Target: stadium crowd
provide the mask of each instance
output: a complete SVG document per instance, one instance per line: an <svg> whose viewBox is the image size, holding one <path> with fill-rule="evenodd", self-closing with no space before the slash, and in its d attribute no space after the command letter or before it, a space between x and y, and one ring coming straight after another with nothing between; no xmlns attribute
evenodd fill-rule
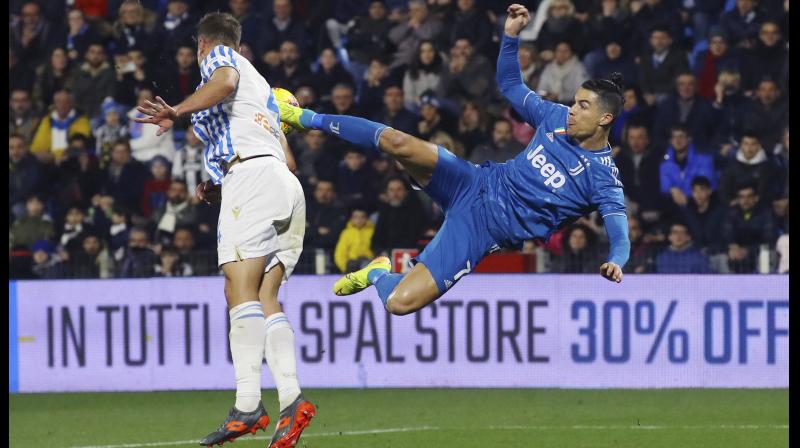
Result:
<svg viewBox="0 0 800 448"><path fill-rule="evenodd" d="M9 253L11 278L87 278L216 275L216 231L218 208L197 202L193 187L208 178L203 168L204 149L186 120L162 137L155 136L157 127L134 123L137 105L158 95L174 105L193 92L200 81L193 36L195 23L208 11L228 11L242 23L242 53L272 85L293 91L302 106L329 113L363 116L434 142L475 163L504 161L520 153L535 132L501 97L495 85L494 69L507 2L468 0L217 0L69 0L40 2L13 0L9 2ZM523 2L534 14L530 25L521 33L520 64L527 85L546 98L569 105L583 80L621 72L626 83L624 111L612 127L611 143L626 195L632 254L626 273L750 273L759 271L764 249L774 255L769 272L788 272L789 195L788 62L789 0L534 0ZM288 136L307 197L306 241L297 273L343 272L393 248L421 248L436 232L443 214L425 194L414 190L400 167L391 160L363 152L317 131ZM549 254L549 272L596 272L606 253L601 219L593 215L559 231L548 243L528 241L521 251Z"/></svg>

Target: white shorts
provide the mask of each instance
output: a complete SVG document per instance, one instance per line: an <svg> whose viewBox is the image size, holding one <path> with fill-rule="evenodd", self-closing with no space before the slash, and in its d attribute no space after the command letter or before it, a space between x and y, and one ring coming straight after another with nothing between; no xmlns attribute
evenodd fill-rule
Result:
<svg viewBox="0 0 800 448"><path fill-rule="evenodd" d="M222 198L218 226L218 266L230 262L266 256L265 273L280 262L284 264L285 272L283 282L287 280L295 267L302 250L306 222L305 199L300 182L290 171L285 163L274 157L268 156L248 160L232 167L222 180Z"/></svg>

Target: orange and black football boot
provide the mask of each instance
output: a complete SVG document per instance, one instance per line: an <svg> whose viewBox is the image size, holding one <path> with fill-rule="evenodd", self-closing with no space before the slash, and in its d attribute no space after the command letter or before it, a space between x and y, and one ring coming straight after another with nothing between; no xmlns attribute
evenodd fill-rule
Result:
<svg viewBox="0 0 800 448"><path fill-rule="evenodd" d="M303 430L307 427L311 420L316 414L316 410L313 404L304 399L301 393L295 401L281 412L275 431L268 448L294 448L297 444Z"/></svg>
<svg viewBox="0 0 800 448"><path fill-rule="evenodd" d="M266 430L270 420L262 403L259 402L257 409L251 412L242 412L235 408L232 408L227 418L219 428L219 429L208 435L200 441L200 445L210 447L214 445L221 445L226 442L231 442L242 435L251 434L255 434L258 429Z"/></svg>

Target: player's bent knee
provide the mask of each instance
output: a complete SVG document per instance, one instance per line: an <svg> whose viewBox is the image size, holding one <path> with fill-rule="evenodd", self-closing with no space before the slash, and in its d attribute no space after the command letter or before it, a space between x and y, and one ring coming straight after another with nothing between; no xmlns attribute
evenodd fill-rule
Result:
<svg viewBox="0 0 800 448"><path fill-rule="evenodd" d="M419 295L415 294L407 289L403 288L396 288L390 295L385 306L389 312L395 315L406 315L415 312L424 306L423 302L419 300Z"/></svg>

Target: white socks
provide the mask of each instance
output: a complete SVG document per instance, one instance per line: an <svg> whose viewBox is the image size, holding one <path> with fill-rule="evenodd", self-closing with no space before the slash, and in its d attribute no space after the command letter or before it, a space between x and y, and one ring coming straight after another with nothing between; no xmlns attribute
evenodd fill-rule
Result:
<svg viewBox="0 0 800 448"><path fill-rule="evenodd" d="M295 343L294 333L285 314L281 312L269 316L263 323L266 335L262 340L265 340L264 354L277 388L281 411L291 404L301 392L297 378L296 370Z"/></svg>
<svg viewBox="0 0 800 448"><path fill-rule="evenodd" d="M236 378L236 397L235 408L243 412L252 412L256 409L261 398L261 365L263 357L265 338L264 314L261 303L257 300L244 302L229 311L231 329L229 334L230 346Z"/></svg>

